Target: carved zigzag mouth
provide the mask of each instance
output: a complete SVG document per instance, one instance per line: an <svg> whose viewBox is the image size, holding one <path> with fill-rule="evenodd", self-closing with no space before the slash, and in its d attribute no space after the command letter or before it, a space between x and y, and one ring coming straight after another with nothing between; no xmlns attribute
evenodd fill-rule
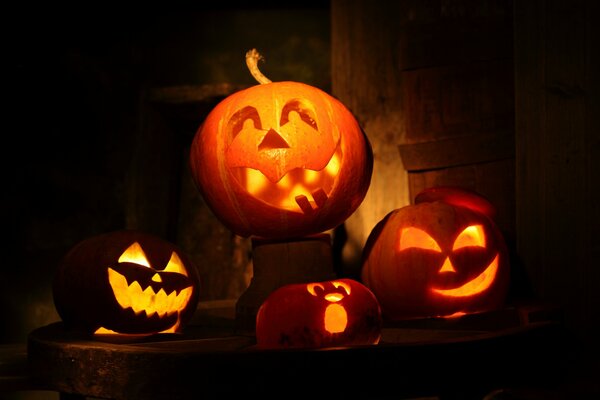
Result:
<svg viewBox="0 0 600 400"><path fill-rule="evenodd" d="M109 282L114 294L116 300L123 309L131 308L136 315L145 313L148 318L155 314L161 318L170 316L184 309L191 297L193 292L193 287L190 286L180 290L174 290L167 294L163 288L155 292L150 285L143 289L139 283L135 281L128 285L126 277L113 269L108 267Z"/></svg>

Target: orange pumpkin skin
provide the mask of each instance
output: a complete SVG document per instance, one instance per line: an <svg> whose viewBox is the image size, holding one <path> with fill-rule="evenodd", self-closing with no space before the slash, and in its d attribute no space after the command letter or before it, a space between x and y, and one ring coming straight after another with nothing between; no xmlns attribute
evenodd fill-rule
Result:
<svg viewBox="0 0 600 400"><path fill-rule="evenodd" d="M55 306L67 328L93 333L100 327L119 333L132 334L150 334L167 330L180 331L187 324L194 313L197 305L199 292L199 281L197 271L190 259L175 245L158 237L143 232L131 230L121 230L98 235L84 240L75 245L63 258L60 262L53 281L53 293ZM133 292L151 302L169 294L173 296L184 295L177 300L172 298L169 312L148 306L141 310L139 305L122 306L123 296L132 296ZM130 259L119 260L128 249L135 248L135 243L141 248L150 266L143 265ZM131 291L117 297L116 282L130 284ZM179 273L170 268L176 265ZM174 306L179 300L180 306ZM155 299L149 299L156 294ZM138 286L132 285L136 281Z"/></svg>
<svg viewBox="0 0 600 400"><path fill-rule="evenodd" d="M377 300L371 291L359 282L355 280L345 278L323 282L285 285L272 292L259 308L256 321L256 339L258 348L314 348L321 347L376 344L380 341L382 322L381 311Z"/></svg>
<svg viewBox="0 0 600 400"><path fill-rule="evenodd" d="M362 282L374 292L381 306L384 320L394 320L446 316L458 313L469 313L493 310L503 306L508 292L510 268L507 249L503 236L491 217L493 206L478 194L457 188L432 188L419 194L414 204L394 210L379 222L372 231L365 245L361 275ZM424 240L416 240L417 236Z"/></svg>
<svg viewBox="0 0 600 400"><path fill-rule="evenodd" d="M190 167L193 179L207 204L218 218L234 233L246 237L251 235L268 238L293 238L323 232L340 224L352 214L363 200L369 187L373 164L372 151L367 138L352 114L341 102L317 88L297 82L275 82L259 85L234 93L219 103L208 115L193 139L190 154Z"/></svg>

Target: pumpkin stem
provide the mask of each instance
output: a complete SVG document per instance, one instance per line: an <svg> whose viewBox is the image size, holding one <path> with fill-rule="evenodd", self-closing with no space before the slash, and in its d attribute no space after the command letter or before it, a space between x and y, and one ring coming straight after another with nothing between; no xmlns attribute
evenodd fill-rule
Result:
<svg viewBox="0 0 600 400"><path fill-rule="evenodd" d="M252 49L247 52L245 57L247 66L249 70L252 75L260 84L265 84L273 82L266 77L261 72L258 67L258 60L264 60L263 56L255 49Z"/></svg>

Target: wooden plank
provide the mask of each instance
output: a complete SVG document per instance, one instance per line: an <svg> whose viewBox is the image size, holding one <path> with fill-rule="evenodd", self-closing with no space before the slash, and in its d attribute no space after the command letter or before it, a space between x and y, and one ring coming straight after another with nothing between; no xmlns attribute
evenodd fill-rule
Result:
<svg viewBox="0 0 600 400"><path fill-rule="evenodd" d="M399 20L402 16L402 2L389 2L376 7L368 0L332 0L331 5L332 93L354 113L373 146L374 160L372 180L364 201L344 225L347 237L342 256L345 272L349 275L356 275L360 268L362 249L371 230L390 210L409 203L407 174L402 166L397 147L404 137L404 124L405 112L402 102L402 84L397 55L399 31Z"/></svg>
<svg viewBox="0 0 600 400"><path fill-rule="evenodd" d="M402 144L398 146L404 167L407 171L412 172L450 167L494 161L505 159L514 159L515 150L514 131L473 134L428 142L409 144Z"/></svg>

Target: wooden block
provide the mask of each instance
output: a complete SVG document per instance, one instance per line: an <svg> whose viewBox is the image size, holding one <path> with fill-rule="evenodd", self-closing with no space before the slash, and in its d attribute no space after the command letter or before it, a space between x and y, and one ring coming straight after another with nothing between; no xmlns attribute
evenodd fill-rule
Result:
<svg viewBox="0 0 600 400"><path fill-rule="evenodd" d="M302 239L291 241L280 241L260 239L252 239L253 251L253 277L246 291L241 295L236 304L236 328L239 333L247 333L254 334L256 317L259 307L272 291L287 284L316 282L330 280L335 278L330 234L321 234Z"/></svg>

